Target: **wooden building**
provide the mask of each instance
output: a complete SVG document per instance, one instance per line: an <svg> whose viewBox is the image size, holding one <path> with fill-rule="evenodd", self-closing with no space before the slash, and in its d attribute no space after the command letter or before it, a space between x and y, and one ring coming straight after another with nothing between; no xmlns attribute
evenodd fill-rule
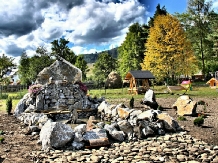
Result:
<svg viewBox="0 0 218 163"><path fill-rule="evenodd" d="M209 84L210 88L214 89L218 88L218 80L216 78L212 78L205 84Z"/></svg>
<svg viewBox="0 0 218 163"><path fill-rule="evenodd" d="M130 94L136 94L145 93L145 88L148 87L146 88L150 87L149 83L149 79L155 79L155 78L151 72L146 70L147 71L136 70L132 70L134 71L130 71L126 74L125 79L125 80L129 80L129 88L128 90Z"/></svg>

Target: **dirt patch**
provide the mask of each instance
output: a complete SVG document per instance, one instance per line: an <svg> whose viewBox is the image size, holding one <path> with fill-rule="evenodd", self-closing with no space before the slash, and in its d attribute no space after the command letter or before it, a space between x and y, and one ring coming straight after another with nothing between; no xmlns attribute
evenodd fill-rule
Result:
<svg viewBox="0 0 218 163"><path fill-rule="evenodd" d="M38 137L36 137L29 135L25 135L26 131L26 126L20 123L20 121L16 119L13 115L8 115L4 113L0 113L0 130L4 132L0 137L4 137L4 139L3 143L0 143L0 163L2 162L7 163L12 162L16 163L33 162L33 158L30 154L32 150L40 150L42 146L37 145L37 141ZM3 158L8 158L4 160Z"/></svg>
<svg viewBox="0 0 218 163"><path fill-rule="evenodd" d="M41 145L38 145L37 142L39 137L37 136L26 135L27 131L27 126L24 125L12 115L8 115L4 113L0 113L0 131L5 132L0 137L3 136L5 140L0 145L0 163L2 162L6 163L7 162L13 162L20 163L29 162L33 162L34 158L31 155L31 151L41 150ZM172 104L176 101L176 98L158 98L157 100L158 104L164 108L163 112L167 112L169 114L178 122L181 127L182 125L186 131L195 138L203 140L211 145L218 145L218 117L217 119L218 111L218 100L214 98L213 99L205 98L193 98L193 100L197 101L204 100L207 104L206 109L198 105L197 112L205 111L206 116L204 124L202 127L198 127L193 124L195 117L186 116L187 121L178 121L177 119L178 117L175 110L171 108ZM140 100L135 100L134 105L134 109L140 109L145 110L146 108L140 104ZM114 100L108 103L115 104L120 104L119 100ZM129 100L124 103L128 106ZM2 158L8 158L5 160Z"/></svg>

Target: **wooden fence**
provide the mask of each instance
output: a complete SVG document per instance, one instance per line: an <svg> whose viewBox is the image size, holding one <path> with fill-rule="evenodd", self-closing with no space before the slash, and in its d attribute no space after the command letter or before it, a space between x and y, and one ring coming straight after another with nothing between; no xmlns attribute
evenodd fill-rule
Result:
<svg viewBox="0 0 218 163"><path fill-rule="evenodd" d="M21 90L27 89L27 85L6 85L8 86L4 85L0 85L0 90L1 94L3 92L17 92Z"/></svg>

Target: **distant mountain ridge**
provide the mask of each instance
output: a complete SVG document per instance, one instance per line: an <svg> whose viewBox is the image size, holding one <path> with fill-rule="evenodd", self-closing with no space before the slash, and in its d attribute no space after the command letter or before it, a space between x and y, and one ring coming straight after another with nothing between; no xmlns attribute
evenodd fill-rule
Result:
<svg viewBox="0 0 218 163"><path fill-rule="evenodd" d="M118 48L114 48L110 50L106 50L98 53L92 54L94 53L90 54L81 54L84 55L84 60L88 63L95 63L97 59L99 54L104 52L108 52L108 54L110 54L113 58L117 59L118 57Z"/></svg>

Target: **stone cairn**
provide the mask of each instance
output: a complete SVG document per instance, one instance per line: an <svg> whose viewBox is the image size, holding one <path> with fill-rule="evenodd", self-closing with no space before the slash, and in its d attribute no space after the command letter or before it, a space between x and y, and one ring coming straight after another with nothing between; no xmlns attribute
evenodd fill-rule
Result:
<svg viewBox="0 0 218 163"><path fill-rule="evenodd" d="M87 96L85 87L81 82L82 71L63 59L54 62L51 66L44 69L40 72L36 80L36 84L30 87L29 92L20 101L16 107L14 113L16 117L29 126L28 129L28 133L34 135L39 135L39 139L38 143L42 143L42 150L59 149L70 147L73 149L82 149L87 146L95 147L104 146L109 146L114 141L122 142L125 141L137 140L153 136L163 135L167 132L174 132L181 131L181 129L177 122L171 117L169 115L158 110L149 110L142 112L143 111L128 108L125 104L113 105L107 103L104 98L98 99ZM68 123L77 123L79 118L84 115L90 119L86 122L88 123L80 124L73 128ZM82 109L85 114L78 114ZM95 117L101 118L101 121L95 119ZM89 113L86 112L88 109Z"/></svg>

